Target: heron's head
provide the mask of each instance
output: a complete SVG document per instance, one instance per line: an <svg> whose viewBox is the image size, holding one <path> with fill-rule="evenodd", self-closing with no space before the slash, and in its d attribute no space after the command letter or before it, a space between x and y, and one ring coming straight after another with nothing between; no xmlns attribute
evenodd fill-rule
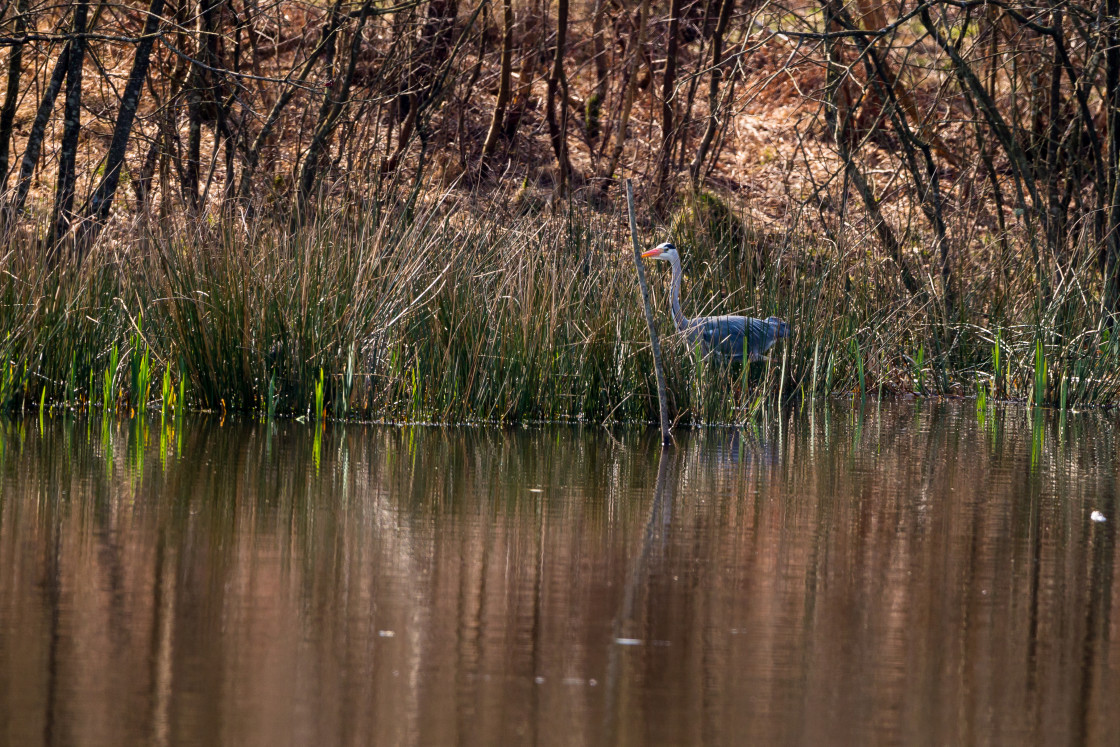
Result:
<svg viewBox="0 0 1120 747"><path fill-rule="evenodd" d="M664 242L649 250L641 254L641 257L660 260L670 261L674 258L679 261L679 256L676 246L671 242Z"/></svg>
<svg viewBox="0 0 1120 747"><path fill-rule="evenodd" d="M791 332L791 328L790 324L775 316L771 316L766 320L771 326L775 330L776 338L786 338L790 336Z"/></svg>

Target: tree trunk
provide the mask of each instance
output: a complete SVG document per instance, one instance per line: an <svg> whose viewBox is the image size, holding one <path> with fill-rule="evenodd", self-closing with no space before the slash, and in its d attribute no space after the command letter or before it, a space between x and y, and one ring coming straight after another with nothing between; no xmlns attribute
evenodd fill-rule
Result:
<svg viewBox="0 0 1120 747"><path fill-rule="evenodd" d="M251 191L253 174L258 163L261 152L286 106L307 80L316 62L328 49L333 47L335 35L344 16L341 12L342 0L336 0L324 24L319 42L304 63L296 82L288 87L276 100L246 155L239 187L240 198L244 201L248 201Z"/></svg>
<svg viewBox="0 0 1120 747"><path fill-rule="evenodd" d="M709 114L706 127L689 168L693 189L699 189L701 171L719 125L719 91L722 78L723 50L723 39L735 0L723 0L712 40L712 67L710 79L708 100Z"/></svg>
<svg viewBox="0 0 1120 747"><path fill-rule="evenodd" d="M1055 48L1050 67L1047 123L1045 129L1045 163L1047 195L1047 208L1044 222L1048 247L1051 254L1068 267L1072 258L1068 254L1065 247L1067 226L1066 216L1059 187L1059 166L1065 166L1061 132L1066 129L1062 114L1061 78L1062 68L1059 54ZM1060 9L1051 9L1051 27L1060 27L1062 23L1062 13ZM1066 171L1071 179L1079 177L1079 168L1075 165Z"/></svg>
<svg viewBox="0 0 1120 747"><path fill-rule="evenodd" d="M595 86L585 105L584 117L586 130L589 141L593 142L598 139L601 131L600 115L603 102L607 94L608 76L608 70L606 46L603 38L605 34L604 27L606 0L596 0L592 17L592 46L596 76Z"/></svg>
<svg viewBox="0 0 1120 747"><path fill-rule="evenodd" d="M220 71L225 69L218 47L219 31L218 27L219 13L223 0L200 0L198 23L198 58L204 64L196 66L198 84L195 116L192 120L190 148L195 156L194 163L195 172L193 176L195 195L201 177L200 170L201 161L199 157L201 144L202 106L214 117L213 149L209 172L201 197L194 197L195 205L200 209L205 205L215 174L218 153L224 138L228 155L232 155L231 143L233 137L228 125L228 109L232 100L226 101ZM233 178L231 157L227 161L227 187Z"/></svg>
<svg viewBox="0 0 1120 747"><path fill-rule="evenodd" d="M474 94L474 90L481 76L485 59L487 54L487 40L488 6L483 5L483 18L478 35L478 47L476 60L462 88L463 93L456 97L457 120L456 125L456 138L458 142L458 151L459 161L456 167L459 173L465 172L470 156L469 146L472 144L466 130L466 117L470 108L468 103ZM448 176L446 169L444 175Z"/></svg>
<svg viewBox="0 0 1120 747"><path fill-rule="evenodd" d="M558 0L557 38L553 62L547 84L547 93L546 116L548 124L550 140L557 160L559 193L563 195L567 187L571 166L567 151L567 87L563 77L563 60L568 22L569 0ZM558 94L562 94L560 115L562 122L558 121L556 108Z"/></svg>
<svg viewBox="0 0 1120 747"><path fill-rule="evenodd" d="M914 134L905 107L901 105L895 93L896 76L889 68L884 58L867 34L856 33L852 36L872 91L884 104L897 138L901 158L906 165L917 193L921 196L920 205L934 231L935 247L939 257L944 306L951 311L955 308L955 288L949 254L949 245L940 189L940 175L929 144ZM827 15L848 30L859 30L845 8L835 0L821 3ZM918 161L919 152L925 171L924 179ZM928 18L928 12L923 10L924 18Z"/></svg>
<svg viewBox="0 0 1120 747"><path fill-rule="evenodd" d="M964 92L971 92L978 109L1002 146L1016 177L1017 195L1019 206L1023 211L1025 220L1029 225L1033 213L1041 203L1027 158L1012 130L974 72L957 50L939 31L929 14L928 6L920 6L919 19L938 45L950 58ZM1031 198L1031 205L1027 204L1022 190L1025 186Z"/></svg>
<svg viewBox="0 0 1120 747"><path fill-rule="evenodd" d="M850 133L852 110L846 106L840 106L839 102L843 96L842 77L843 64L834 38L829 38L825 40L826 58L828 63L825 92L826 101L825 116L842 160L847 178L855 187L865 207L868 216L883 248L899 268L900 277L905 288L912 295L919 292L920 286L906 264L902 248L893 230L882 213L879 201L854 159L850 144ZM831 33L839 28L830 5L822 3L822 9L825 13L825 29ZM846 208L841 208L840 221L847 221Z"/></svg>
<svg viewBox="0 0 1120 747"><path fill-rule="evenodd" d="M143 35L137 47L131 71L124 92L105 163L104 175L92 197L76 243L77 260L80 264L85 252L107 218L118 186L129 139L149 65L151 51L161 23L164 0L151 0Z"/></svg>
<svg viewBox="0 0 1120 747"><path fill-rule="evenodd" d="M540 55L539 50L540 38L539 19L531 12L525 16L525 28L522 38L522 61L519 71L519 83L514 98L503 125L505 139L512 140L528 107Z"/></svg>
<svg viewBox="0 0 1120 747"><path fill-rule="evenodd" d="M675 91L677 62L679 42L679 18L681 11L681 0L671 0L666 57L662 89L662 140L658 163L657 181L658 201L663 202L672 190L666 190L676 134L674 120L675 109L673 101Z"/></svg>
<svg viewBox="0 0 1120 747"><path fill-rule="evenodd" d="M67 42L62 49L42 96L32 125L21 161L19 175L14 198L11 203L9 212L14 215L22 211L40 155L48 121L69 66L71 43Z"/></svg>
<svg viewBox="0 0 1120 747"><path fill-rule="evenodd" d="M499 78L499 88L491 122L482 150L481 156L484 163L493 153L496 148L499 135L501 131L501 124L505 117L511 93L513 30L514 23L511 0L503 0L502 6L503 12L503 37Z"/></svg>
<svg viewBox="0 0 1120 747"><path fill-rule="evenodd" d="M193 64L187 94L188 126L186 152L186 163L182 180L182 189L190 208L197 211L201 209L199 190L201 178L201 140L203 116L203 105L218 106L220 97L213 79L213 73L206 69L204 65L214 66L216 38L212 31L213 15L220 0L199 0L195 29L195 58L204 64Z"/></svg>
<svg viewBox="0 0 1120 747"><path fill-rule="evenodd" d="M426 19L420 31L420 43L423 64L429 69L424 72L429 73L445 61L451 48L454 27L457 16L457 0L429 0Z"/></svg>
<svg viewBox="0 0 1120 747"><path fill-rule="evenodd" d="M914 122L920 136L925 142L929 143L938 154L952 165L959 166L961 161L946 142L935 132L928 127L925 121L919 114L918 109L911 96L909 90L898 75L891 74L887 83L891 88L896 101L910 121ZM889 25L883 7L885 2L869 0L857 0L856 4L861 14L860 23L862 27L870 32L880 31ZM879 101L879 109L886 102Z"/></svg>
<svg viewBox="0 0 1120 747"><path fill-rule="evenodd" d="M323 155L329 147L331 137L348 103L353 78L363 39L362 34L372 8L372 0L367 0L363 4L356 28L352 38L347 66L343 79L335 84L325 98L320 111L319 120L300 173L295 219L301 221L305 218L311 196L318 178ZM335 99L335 89L338 93Z"/></svg>
<svg viewBox="0 0 1120 747"><path fill-rule="evenodd" d="M189 208L196 211L199 209L199 191L201 164L201 134L202 130L201 93L203 85L203 77L197 67L193 67L188 85L187 100L188 131L187 136L185 166L181 175L182 190Z"/></svg>
<svg viewBox="0 0 1120 747"><path fill-rule="evenodd" d="M146 214L149 209L149 201L151 193L151 186L157 164L163 151L163 128L161 127L157 132L155 137L150 144L137 178L133 180L133 186L139 213Z"/></svg>
<svg viewBox="0 0 1120 747"><path fill-rule="evenodd" d="M415 129L419 108L419 94L409 94L408 99L409 107L405 118L400 127L397 146L385 160L381 168L383 174L389 174L395 171L408 146Z"/></svg>
<svg viewBox="0 0 1120 747"><path fill-rule="evenodd" d="M707 67L709 51L707 43L711 35L704 33L713 23L718 14L721 4L718 0L705 0L704 13L701 23L700 44L694 59L695 69L688 76L688 89L680 121L681 125L677 137L677 145L674 149L676 155L673 167L679 172L685 168L685 160L688 149L690 136L692 132L693 114L699 84ZM689 41L682 31L682 39L687 45ZM686 8L685 16L690 12ZM700 0L694 0L698 4Z"/></svg>
<svg viewBox="0 0 1120 747"><path fill-rule="evenodd" d="M0 193L6 188L9 171L9 160L12 131L18 100L24 42L16 42L11 49L9 60L7 84L3 106L0 110ZM27 28L28 0L19 0L16 12L15 37L23 35Z"/></svg>
<svg viewBox="0 0 1120 747"><path fill-rule="evenodd" d="M89 3L85 0L78 0L73 12L72 32L74 36L68 60L66 75L67 90L64 107L63 135L61 139L55 205L52 214L52 225L48 239L48 262L57 260L57 244L70 229L76 185L76 156L80 126L82 70L86 45L85 37Z"/></svg>
<svg viewBox="0 0 1120 747"><path fill-rule="evenodd" d="M1106 0L1106 13L1107 20L1105 64L1108 139L1107 154L1107 164L1110 200L1104 247L1105 259L1105 310L1114 317L1120 310L1120 0Z"/></svg>
<svg viewBox="0 0 1120 747"><path fill-rule="evenodd" d="M638 84L638 69L642 56L642 49L645 43L645 30L649 9L650 0L642 0L639 8L635 34L632 38L628 64L626 88L624 92L617 125L615 129L613 145L606 168L600 174L603 181L599 191L604 194L613 179L625 145L630 115Z"/></svg>

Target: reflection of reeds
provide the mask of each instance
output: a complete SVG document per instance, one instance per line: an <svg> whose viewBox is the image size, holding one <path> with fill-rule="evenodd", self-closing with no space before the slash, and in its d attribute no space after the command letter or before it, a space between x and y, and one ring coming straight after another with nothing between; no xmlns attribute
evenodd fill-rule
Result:
<svg viewBox="0 0 1120 747"><path fill-rule="evenodd" d="M411 421L656 420L657 406L650 353L620 217L572 204L563 215L509 217L500 200L487 207L453 211L444 203L387 210L378 223L363 215L337 215L290 233L264 223L199 225L194 233L153 233L142 249L100 246L79 273L44 267L29 244L7 254L0 268L0 321L4 328L0 405L7 408L96 402L104 410L151 408L151 378L162 367L161 407L196 407L341 417L352 416ZM839 255L794 226L784 240L749 231L728 235L712 246L683 247L686 275L683 304L689 315L728 313L781 316L793 323L794 335L771 352L771 360L747 368L699 358L675 335L665 339L666 373L674 422L747 422L779 398L862 392L970 393L987 384L992 396L1074 407L1114 402L1120 385L1119 347L1108 330L1098 326L1095 300L1069 289L1040 307L1024 268L1022 298L985 303L981 265L960 278L977 277L974 300L947 316L932 290L910 297L886 269L849 251ZM651 267L660 325L668 330L664 275Z"/></svg>
<svg viewBox="0 0 1120 747"><path fill-rule="evenodd" d="M1005 724L1048 724L1038 708L1113 720L1103 654L1114 626L1115 548L1111 534L1087 519L1092 508L1114 516L1115 433L1106 414L1081 414L1062 421L1046 411L994 406L988 431L966 427L969 408L940 402L909 406L862 407L824 405L750 429L681 430L654 477L654 434L628 429L306 428L292 422L193 418L164 439L113 419L100 446L96 419L49 420L44 435L27 420L0 419L0 462L7 476L0 508L0 543L9 573L0 574L0 597L18 634L0 637L0 693L30 693L13 713L39 736L51 674L65 674L67 724L106 743L131 724L143 737L168 723L169 743L235 741L243 722L274 743L295 733L346 734L370 743L512 742L570 720L580 743L654 742L650 725L671 719L673 743L702 742L687 735L750 734L763 744L784 743L804 734L826 744L839 716L855 712L860 744L888 740L910 728L939 742L998 741ZM183 459L151 453L184 438ZM618 636L642 639L642 646L618 646ZM470 719L457 718L462 702L474 708ZM171 719L151 703L166 699Z"/></svg>

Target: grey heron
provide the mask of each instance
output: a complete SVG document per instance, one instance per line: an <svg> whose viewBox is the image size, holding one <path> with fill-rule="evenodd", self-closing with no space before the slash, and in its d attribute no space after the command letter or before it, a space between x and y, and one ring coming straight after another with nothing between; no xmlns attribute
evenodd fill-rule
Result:
<svg viewBox="0 0 1120 747"><path fill-rule="evenodd" d="M729 315L688 318L683 315L680 305L680 291L682 271L678 250L672 242L665 242L641 254L641 257L671 262L672 270L670 297L673 321L677 330L685 335L691 344L699 343L704 354L713 352L722 357L732 360L743 360L745 354L748 361L758 361L779 338L789 337L791 329L788 323L774 316L764 319Z"/></svg>

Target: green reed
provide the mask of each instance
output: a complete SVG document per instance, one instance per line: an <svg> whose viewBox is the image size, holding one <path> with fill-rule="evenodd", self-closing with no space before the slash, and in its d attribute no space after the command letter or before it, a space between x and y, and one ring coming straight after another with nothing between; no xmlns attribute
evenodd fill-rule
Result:
<svg viewBox="0 0 1120 747"><path fill-rule="evenodd" d="M168 406L173 406L172 400L174 391L171 382L170 368L168 366L164 371L161 382L161 397L160 418L162 423L165 417Z"/></svg>
<svg viewBox="0 0 1120 747"><path fill-rule="evenodd" d="M276 417L276 376L274 371L270 374L266 404L267 419L271 420Z"/></svg>
<svg viewBox="0 0 1120 747"><path fill-rule="evenodd" d="M1047 377L1047 365L1042 340L1040 338L1036 340L1034 362L1034 373L1033 382L1034 382L1032 403L1037 406L1043 404L1046 399Z"/></svg>
<svg viewBox="0 0 1120 747"><path fill-rule="evenodd" d="M183 369L182 361L180 360L179 368L178 391L175 400L176 415L178 416L184 413L186 406L186 375Z"/></svg>
<svg viewBox="0 0 1120 747"><path fill-rule="evenodd" d="M316 422L321 422L323 419L324 411L325 387L323 369L320 367L318 380L314 384L314 413Z"/></svg>
<svg viewBox="0 0 1120 747"><path fill-rule="evenodd" d="M924 345L919 345L918 349L915 355L913 363L915 386L916 393L923 394L926 392L924 381L925 353Z"/></svg>
<svg viewBox="0 0 1120 747"><path fill-rule="evenodd" d="M150 396L151 381L150 360L150 351L146 343L142 343L138 333L133 339L133 346L130 352L130 360L132 373L130 391L132 398L132 409L136 412L141 412L146 409Z"/></svg>
<svg viewBox="0 0 1120 747"><path fill-rule="evenodd" d="M652 360L620 213L571 204L564 213L510 216L500 198L480 204L444 194L412 208L386 203L376 213L330 212L294 232L263 219L249 224L218 219L168 231L149 229L137 247L98 245L79 274L28 261L33 248L7 254L0 269L0 321L7 331L0 374L0 406L16 407L97 401L107 414L120 403L142 412L148 405L153 365L162 366L161 410L191 408L259 412L270 417L314 411L315 417L452 422L557 420L650 422L658 416ZM692 232L679 239L686 269L681 303L686 314L778 315L792 322L794 332L759 363L729 364L701 356L670 326L667 266L649 267L674 420L680 423L747 423L764 414L768 405L790 399L867 392L964 393L1072 408L1114 403L1120 390L1120 346L1098 318L1096 299L1070 290L1038 305L1025 268L997 301L983 272L959 272L968 302L950 316L939 312L932 290L908 296L889 266L865 262L873 244L838 253L795 225L780 237L757 230L748 228L705 238ZM663 226L651 223L642 239L646 245L671 237ZM1083 286L1091 286L1093 266L1086 264Z"/></svg>

